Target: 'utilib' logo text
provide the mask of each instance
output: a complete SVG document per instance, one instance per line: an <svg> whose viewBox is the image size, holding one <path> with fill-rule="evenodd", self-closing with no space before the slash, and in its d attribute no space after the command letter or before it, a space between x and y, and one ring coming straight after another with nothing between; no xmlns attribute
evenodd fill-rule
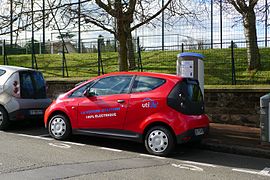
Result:
<svg viewBox="0 0 270 180"><path fill-rule="evenodd" d="M157 108L158 102L155 101L149 98L145 98L143 101L142 106L142 108Z"/></svg>

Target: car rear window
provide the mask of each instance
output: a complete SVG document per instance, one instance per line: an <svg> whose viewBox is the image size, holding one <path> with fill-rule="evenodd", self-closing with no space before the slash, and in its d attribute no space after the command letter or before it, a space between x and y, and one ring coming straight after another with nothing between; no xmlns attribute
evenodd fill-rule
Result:
<svg viewBox="0 0 270 180"><path fill-rule="evenodd" d="M144 92L148 91L153 90L159 87L163 84L164 84L166 80L159 78L144 76L137 76L135 80L133 85L132 90L133 94L135 92Z"/></svg>
<svg viewBox="0 0 270 180"><path fill-rule="evenodd" d="M195 83L188 83L187 86L187 93L188 91L187 95L189 100L195 102L200 102L204 99L203 98L199 85Z"/></svg>
<svg viewBox="0 0 270 180"><path fill-rule="evenodd" d="M31 99L36 98L34 99L46 98L46 86L45 81L41 73L36 71L21 71L20 74L20 82L21 94L21 98L27 98Z"/></svg>
<svg viewBox="0 0 270 180"><path fill-rule="evenodd" d="M1 77L4 73L5 74L6 71L1 69L0 70L0 75Z"/></svg>
<svg viewBox="0 0 270 180"><path fill-rule="evenodd" d="M188 115L196 115L203 114L204 112L204 105L203 96L200 89L199 83L197 80L193 79L185 78L176 85L169 94L167 102L169 106L178 111Z"/></svg>

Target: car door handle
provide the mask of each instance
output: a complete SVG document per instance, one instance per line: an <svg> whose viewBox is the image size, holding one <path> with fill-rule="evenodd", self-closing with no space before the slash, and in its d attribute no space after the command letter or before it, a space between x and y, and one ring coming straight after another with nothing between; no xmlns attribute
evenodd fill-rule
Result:
<svg viewBox="0 0 270 180"><path fill-rule="evenodd" d="M124 103L126 101L124 100L117 100L118 103Z"/></svg>

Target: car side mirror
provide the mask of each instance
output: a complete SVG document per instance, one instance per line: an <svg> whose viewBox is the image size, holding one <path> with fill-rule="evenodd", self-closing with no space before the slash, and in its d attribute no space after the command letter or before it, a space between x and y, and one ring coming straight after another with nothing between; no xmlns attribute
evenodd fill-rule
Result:
<svg viewBox="0 0 270 180"><path fill-rule="evenodd" d="M83 94L85 97L92 97L96 95L95 92L90 92L88 88L87 90L84 91Z"/></svg>

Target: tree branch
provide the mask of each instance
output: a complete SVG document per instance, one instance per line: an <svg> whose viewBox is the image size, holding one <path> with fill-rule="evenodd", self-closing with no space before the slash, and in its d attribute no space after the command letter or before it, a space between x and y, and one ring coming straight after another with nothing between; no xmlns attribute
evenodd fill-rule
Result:
<svg viewBox="0 0 270 180"><path fill-rule="evenodd" d="M163 12L168 6L172 1L173 0L168 0L166 4L163 6L165 7L163 7L155 14L143 22L140 23L132 27L131 30L132 31L141 26L148 23L153 19L155 18Z"/></svg>
<svg viewBox="0 0 270 180"><path fill-rule="evenodd" d="M111 6L105 4L100 0L95 0L96 4L101 8L104 10L109 14L114 17L116 16L116 14L115 10L113 10Z"/></svg>
<svg viewBox="0 0 270 180"><path fill-rule="evenodd" d="M84 17L85 22L87 23L91 23L103 29L104 30L109 32L115 35L115 31L106 27L106 26L100 23L98 23L96 19L93 20L85 15L83 15Z"/></svg>
<svg viewBox="0 0 270 180"><path fill-rule="evenodd" d="M240 14L244 14L244 12L238 4L238 2L237 4L235 0L228 0L228 4L229 3L234 6L234 7Z"/></svg>
<svg viewBox="0 0 270 180"><path fill-rule="evenodd" d="M258 0L249 0L249 8L255 9L254 8L258 2Z"/></svg>
<svg viewBox="0 0 270 180"><path fill-rule="evenodd" d="M128 9L126 13L128 15L133 15L133 14L135 10L136 0L130 0L129 2L130 4Z"/></svg>

